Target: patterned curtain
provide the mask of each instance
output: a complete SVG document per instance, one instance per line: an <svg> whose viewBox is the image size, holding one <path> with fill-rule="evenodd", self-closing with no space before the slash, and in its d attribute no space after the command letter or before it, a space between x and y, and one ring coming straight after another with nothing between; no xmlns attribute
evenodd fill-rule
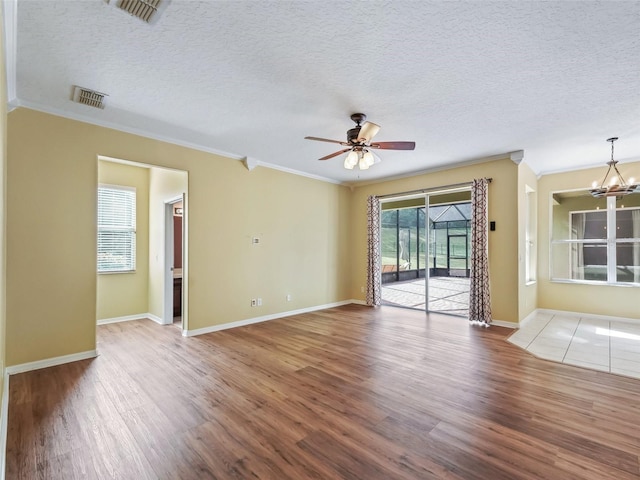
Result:
<svg viewBox="0 0 640 480"><path fill-rule="evenodd" d="M367 202L368 232L367 277L366 304L370 306L379 306L381 303L381 280L380 265L381 261L380 254L380 202L378 198L374 196L369 196Z"/></svg>
<svg viewBox="0 0 640 480"><path fill-rule="evenodd" d="M469 321L478 322L486 326L491 323L491 312L489 278L488 249L488 179L475 179L472 186L471 253L470 284L469 309Z"/></svg>

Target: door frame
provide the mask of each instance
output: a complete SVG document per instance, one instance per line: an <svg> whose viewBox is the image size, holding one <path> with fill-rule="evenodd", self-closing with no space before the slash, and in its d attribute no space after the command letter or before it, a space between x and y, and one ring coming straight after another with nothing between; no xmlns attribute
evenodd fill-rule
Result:
<svg viewBox="0 0 640 480"><path fill-rule="evenodd" d="M419 309L408 306L396 305L402 308L414 309L428 313L432 312L459 316L454 314L450 314L446 311L430 310L429 306L430 302L430 267L428 259L430 254L430 242L431 228L429 218L429 211L431 207L431 197L435 197L444 194L471 191L471 184L467 185L450 188L445 187L441 188L436 187L419 193L407 195L403 194L385 196L380 203L391 203L396 201L423 198L425 211L424 225L425 239L425 266L424 287L425 301L425 305L424 309ZM447 233L447 257L449 257L449 236ZM460 203L466 203L468 200L451 202L451 204ZM382 210L381 208L379 222L382 227ZM382 241L382 235L380 231L379 239L380 245ZM380 283L382 280L382 268L380 268ZM467 252L469 247L469 241L467 238ZM398 261L396 261L396 268L399 268ZM397 277L399 280L399 270L397 270ZM449 258L448 260L447 269L449 269ZM420 278L418 270L418 278Z"/></svg>
<svg viewBox="0 0 640 480"><path fill-rule="evenodd" d="M187 309L186 301L188 297L185 293L187 289L187 274L186 276L187 266L186 228L187 220L187 196L184 192L182 195L168 199L164 201L164 264L163 268L164 276L163 301L163 310L162 323L166 325L173 325L173 290L174 286L173 271L174 245L174 205L181 202L183 206L182 223L182 288L181 297L182 328L183 334L187 329Z"/></svg>

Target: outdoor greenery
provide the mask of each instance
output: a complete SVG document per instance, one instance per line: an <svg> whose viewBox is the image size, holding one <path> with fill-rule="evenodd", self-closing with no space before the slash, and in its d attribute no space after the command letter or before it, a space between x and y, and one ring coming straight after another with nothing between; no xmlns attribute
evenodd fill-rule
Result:
<svg viewBox="0 0 640 480"><path fill-rule="evenodd" d="M383 210L381 220L381 249L382 265L391 265L396 266L399 258L399 265L401 270L425 269L425 228L425 207L414 208ZM449 260L449 267L455 269L467 269L467 235L470 235L470 222L466 220L431 222L429 245L428 268L447 268L447 260ZM449 237L449 252L447 252L447 237Z"/></svg>
<svg viewBox="0 0 640 480"><path fill-rule="evenodd" d="M408 270L418 268L418 250L419 252L419 268L425 268L425 233L424 208L407 208L403 209L386 210L382 212L381 233L381 247L382 265L395 265L400 254L400 268Z"/></svg>

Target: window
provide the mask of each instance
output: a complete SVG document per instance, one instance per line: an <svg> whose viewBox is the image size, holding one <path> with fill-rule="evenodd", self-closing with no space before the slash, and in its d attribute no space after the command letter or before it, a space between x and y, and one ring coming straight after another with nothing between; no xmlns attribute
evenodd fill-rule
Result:
<svg viewBox="0 0 640 480"><path fill-rule="evenodd" d="M591 201L596 203L596 209L573 209L577 206L584 206L589 200L580 200L576 198L554 198L558 207L564 204L569 207L564 210L554 207L552 253L552 278L613 284L627 283L640 284L640 206L636 195L617 200L614 196ZM628 203L626 207L622 202Z"/></svg>
<svg viewBox="0 0 640 480"><path fill-rule="evenodd" d="M537 239L537 199L536 192L526 185L526 207L525 244L525 276L526 283L532 283L536 281L537 274L536 270L537 262L536 237Z"/></svg>
<svg viewBox="0 0 640 480"><path fill-rule="evenodd" d="M128 272L136 271L136 188L117 186L99 186L98 191L98 252L97 265L99 273Z"/></svg>

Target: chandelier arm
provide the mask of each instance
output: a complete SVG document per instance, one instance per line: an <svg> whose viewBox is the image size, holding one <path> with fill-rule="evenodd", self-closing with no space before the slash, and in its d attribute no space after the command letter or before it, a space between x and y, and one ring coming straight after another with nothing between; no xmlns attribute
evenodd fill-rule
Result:
<svg viewBox="0 0 640 480"><path fill-rule="evenodd" d="M613 167L619 179L619 185L624 186L628 185L627 184L624 178L617 168L616 164L614 164L618 162L613 163Z"/></svg>
<svg viewBox="0 0 640 480"><path fill-rule="evenodd" d="M600 185L600 188L606 188L606 181L608 177L611 170L612 165L610 164L608 169ZM616 170L617 172L617 169Z"/></svg>

